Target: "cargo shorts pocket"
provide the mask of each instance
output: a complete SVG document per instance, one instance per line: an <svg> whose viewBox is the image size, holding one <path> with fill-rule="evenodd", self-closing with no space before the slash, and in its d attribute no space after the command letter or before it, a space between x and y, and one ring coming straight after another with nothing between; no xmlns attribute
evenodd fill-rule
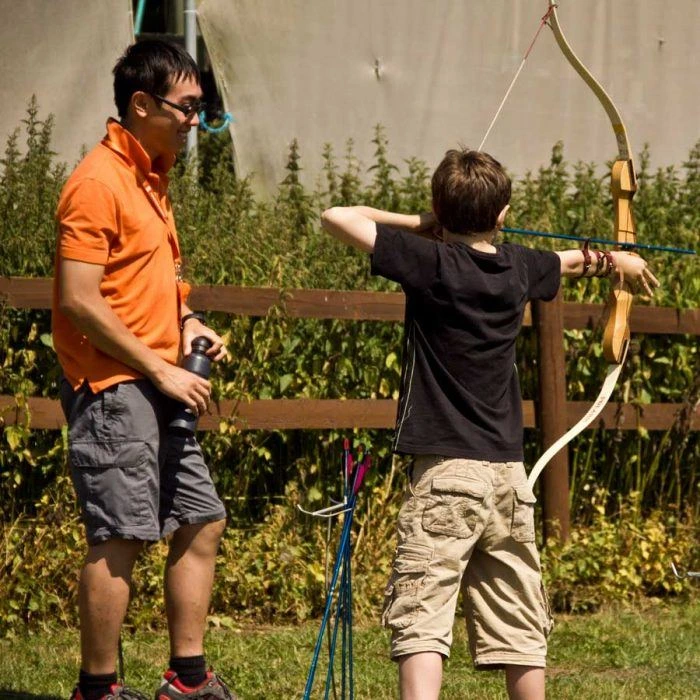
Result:
<svg viewBox="0 0 700 700"><path fill-rule="evenodd" d="M514 486L513 510L511 526L511 535L515 541L525 543L535 541L534 506L536 502L536 498L530 486L526 484Z"/></svg>
<svg viewBox="0 0 700 700"><path fill-rule="evenodd" d="M73 483L88 525L115 527L148 523L153 514L152 495L152 470L149 465L147 445L141 440L131 441L76 441L71 443L69 453Z"/></svg>
<svg viewBox="0 0 700 700"><path fill-rule="evenodd" d="M551 634L554 627L554 620L550 602L544 583L541 583L540 589L543 602L543 631L545 638L548 638Z"/></svg>
<svg viewBox="0 0 700 700"><path fill-rule="evenodd" d="M415 620L418 611L420 598L419 593L426 576L433 553L432 548L426 546L405 544L398 546L394 561L391 577L384 594L384 605L382 619L383 626L395 630L403 629L411 625Z"/></svg>
<svg viewBox="0 0 700 700"><path fill-rule="evenodd" d="M487 489L487 484L474 479L450 476L434 477L431 483L431 492L423 512L422 521L422 527L427 532L461 538L467 538L471 536L483 505Z"/></svg>

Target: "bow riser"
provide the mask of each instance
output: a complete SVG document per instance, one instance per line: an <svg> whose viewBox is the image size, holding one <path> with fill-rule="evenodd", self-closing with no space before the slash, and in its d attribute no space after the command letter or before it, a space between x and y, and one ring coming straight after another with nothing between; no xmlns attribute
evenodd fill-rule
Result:
<svg viewBox="0 0 700 700"><path fill-rule="evenodd" d="M608 306L610 310L603 337L603 350L605 359L610 363L620 363L625 354L630 337L629 318L633 301L633 290L625 280L621 279L618 285L611 290ZM619 244L636 243L636 228L632 208L632 200L637 189L636 177L631 160L617 160L613 166L611 176L611 189L615 212L615 233L614 238Z"/></svg>

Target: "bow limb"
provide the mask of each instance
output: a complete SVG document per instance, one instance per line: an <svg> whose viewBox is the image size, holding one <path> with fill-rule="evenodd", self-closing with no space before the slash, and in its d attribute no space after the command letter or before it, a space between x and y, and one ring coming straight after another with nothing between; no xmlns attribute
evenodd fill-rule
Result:
<svg viewBox="0 0 700 700"><path fill-rule="evenodd" d="M636 177L626 128L618 110L607 93L574 52L563 33L557 13L555 0L549 0L549 23L557 43L570 64L594 93L605 110L614 132L618 150L618 158L613 165L611 176L611 190L615 214L615 227L614 240L619 244L636 243L636 229L632 212L632 199L637 188ZM611 292L606 307L608 315L603 337L603 353L609 364L607 374L601 391L589 410L578 423L548 448L535 464L528 478L528 483L533 486L538 476L552 457L595 420L609 400L622 369L630 340L629 318L633 299L632 289L624 279L620 279L619 283Z"/></svg>
<svg viewBox="0 0 700 700"><path fill-rule="evenodd" d="M623 367L623 363L609 365L605 380L601 391L596 399L584 416L571 428L548 448L535 463L528 476L528 484L532 488L540 474L551 459L555 455L575 437L581 433L600 413L609 400Z"/></svg>
<svg viewBox="0 0 700 700"><path fill-rule="evenodd" d="M636 229L632 212L632 199L637 188L636 178L627 131L619 111L607 93L574 52L563 33L557 13L555 0L549 0L550 15L549 23L558 45L571 65L594 93L604 108L609 119L615 135L618 151L618 158L613 166L611 176L611 189L615 214L615 227L614 238L619 244L636 243ZM612 290L607 306L609 314L604 333L603 348L606 360L613 365L621 363L630 337L629 319L633 298L632 290L624 280L620 280L618 287Z"/></svg>
<svg viewBox="0 0 700 700"><path fill-rule="evenodd" d="M549 0L549 5L551 12L549 16L549 25L560 48L569 62L583 80L592 90L605 109L614 131L617 143L619 160L631 160L631 150L625 125L618 110L605 90L573 51L562 31L557 12L557 3L553 0Z"/></svg>

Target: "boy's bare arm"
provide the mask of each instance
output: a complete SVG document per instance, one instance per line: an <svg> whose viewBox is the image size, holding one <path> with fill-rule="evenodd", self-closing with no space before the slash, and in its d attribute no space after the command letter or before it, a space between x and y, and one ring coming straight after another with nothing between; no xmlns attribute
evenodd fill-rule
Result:
<svg viewBox="0 0 700 700"><path fill-rule="evenodd" d="M435 216L431 213L424 213L411 215L385 211L365 206L355 206L351 207L335 207L325 210L321 217L322 227L337 239L362 251L373 253L376 236L376 224L380 223L396 228L418 233L424 232L434 228L436 224Z"/></svg>
<svg viewBox="0 0 700 700"><path fill-rule="evenodd" d="M611 253L615 266L615 274L633 286L638 286L648 294L653 295L653 289L660 285L659 281L650 270L645 260L638 255L620 251L615 251ZM584 276L585 258L583 253L579 248L574 250L556 251L561 260L561 273L563 277L578 278ZM592 268L585 276L590 278L595 271L595 262L593 262Z"/></svg>

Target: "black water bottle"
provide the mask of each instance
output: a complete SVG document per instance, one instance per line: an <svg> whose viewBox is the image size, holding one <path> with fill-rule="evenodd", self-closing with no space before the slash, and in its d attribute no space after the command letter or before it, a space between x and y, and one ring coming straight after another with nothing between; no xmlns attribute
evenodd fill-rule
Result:
<svg viewBox="0 0 700 700"><path fill-rule="evenodd" d="M205 337L199 336L192 341L192 352L183 359L182 367L205 379L209 377L211 370L212 360L206 355L206 351L211 348L213 343ZM169 424L169 430L180 435L193 436L195 432L197 423L197 416L188 408L184 404L180 404L174 417Z"/></svg>

